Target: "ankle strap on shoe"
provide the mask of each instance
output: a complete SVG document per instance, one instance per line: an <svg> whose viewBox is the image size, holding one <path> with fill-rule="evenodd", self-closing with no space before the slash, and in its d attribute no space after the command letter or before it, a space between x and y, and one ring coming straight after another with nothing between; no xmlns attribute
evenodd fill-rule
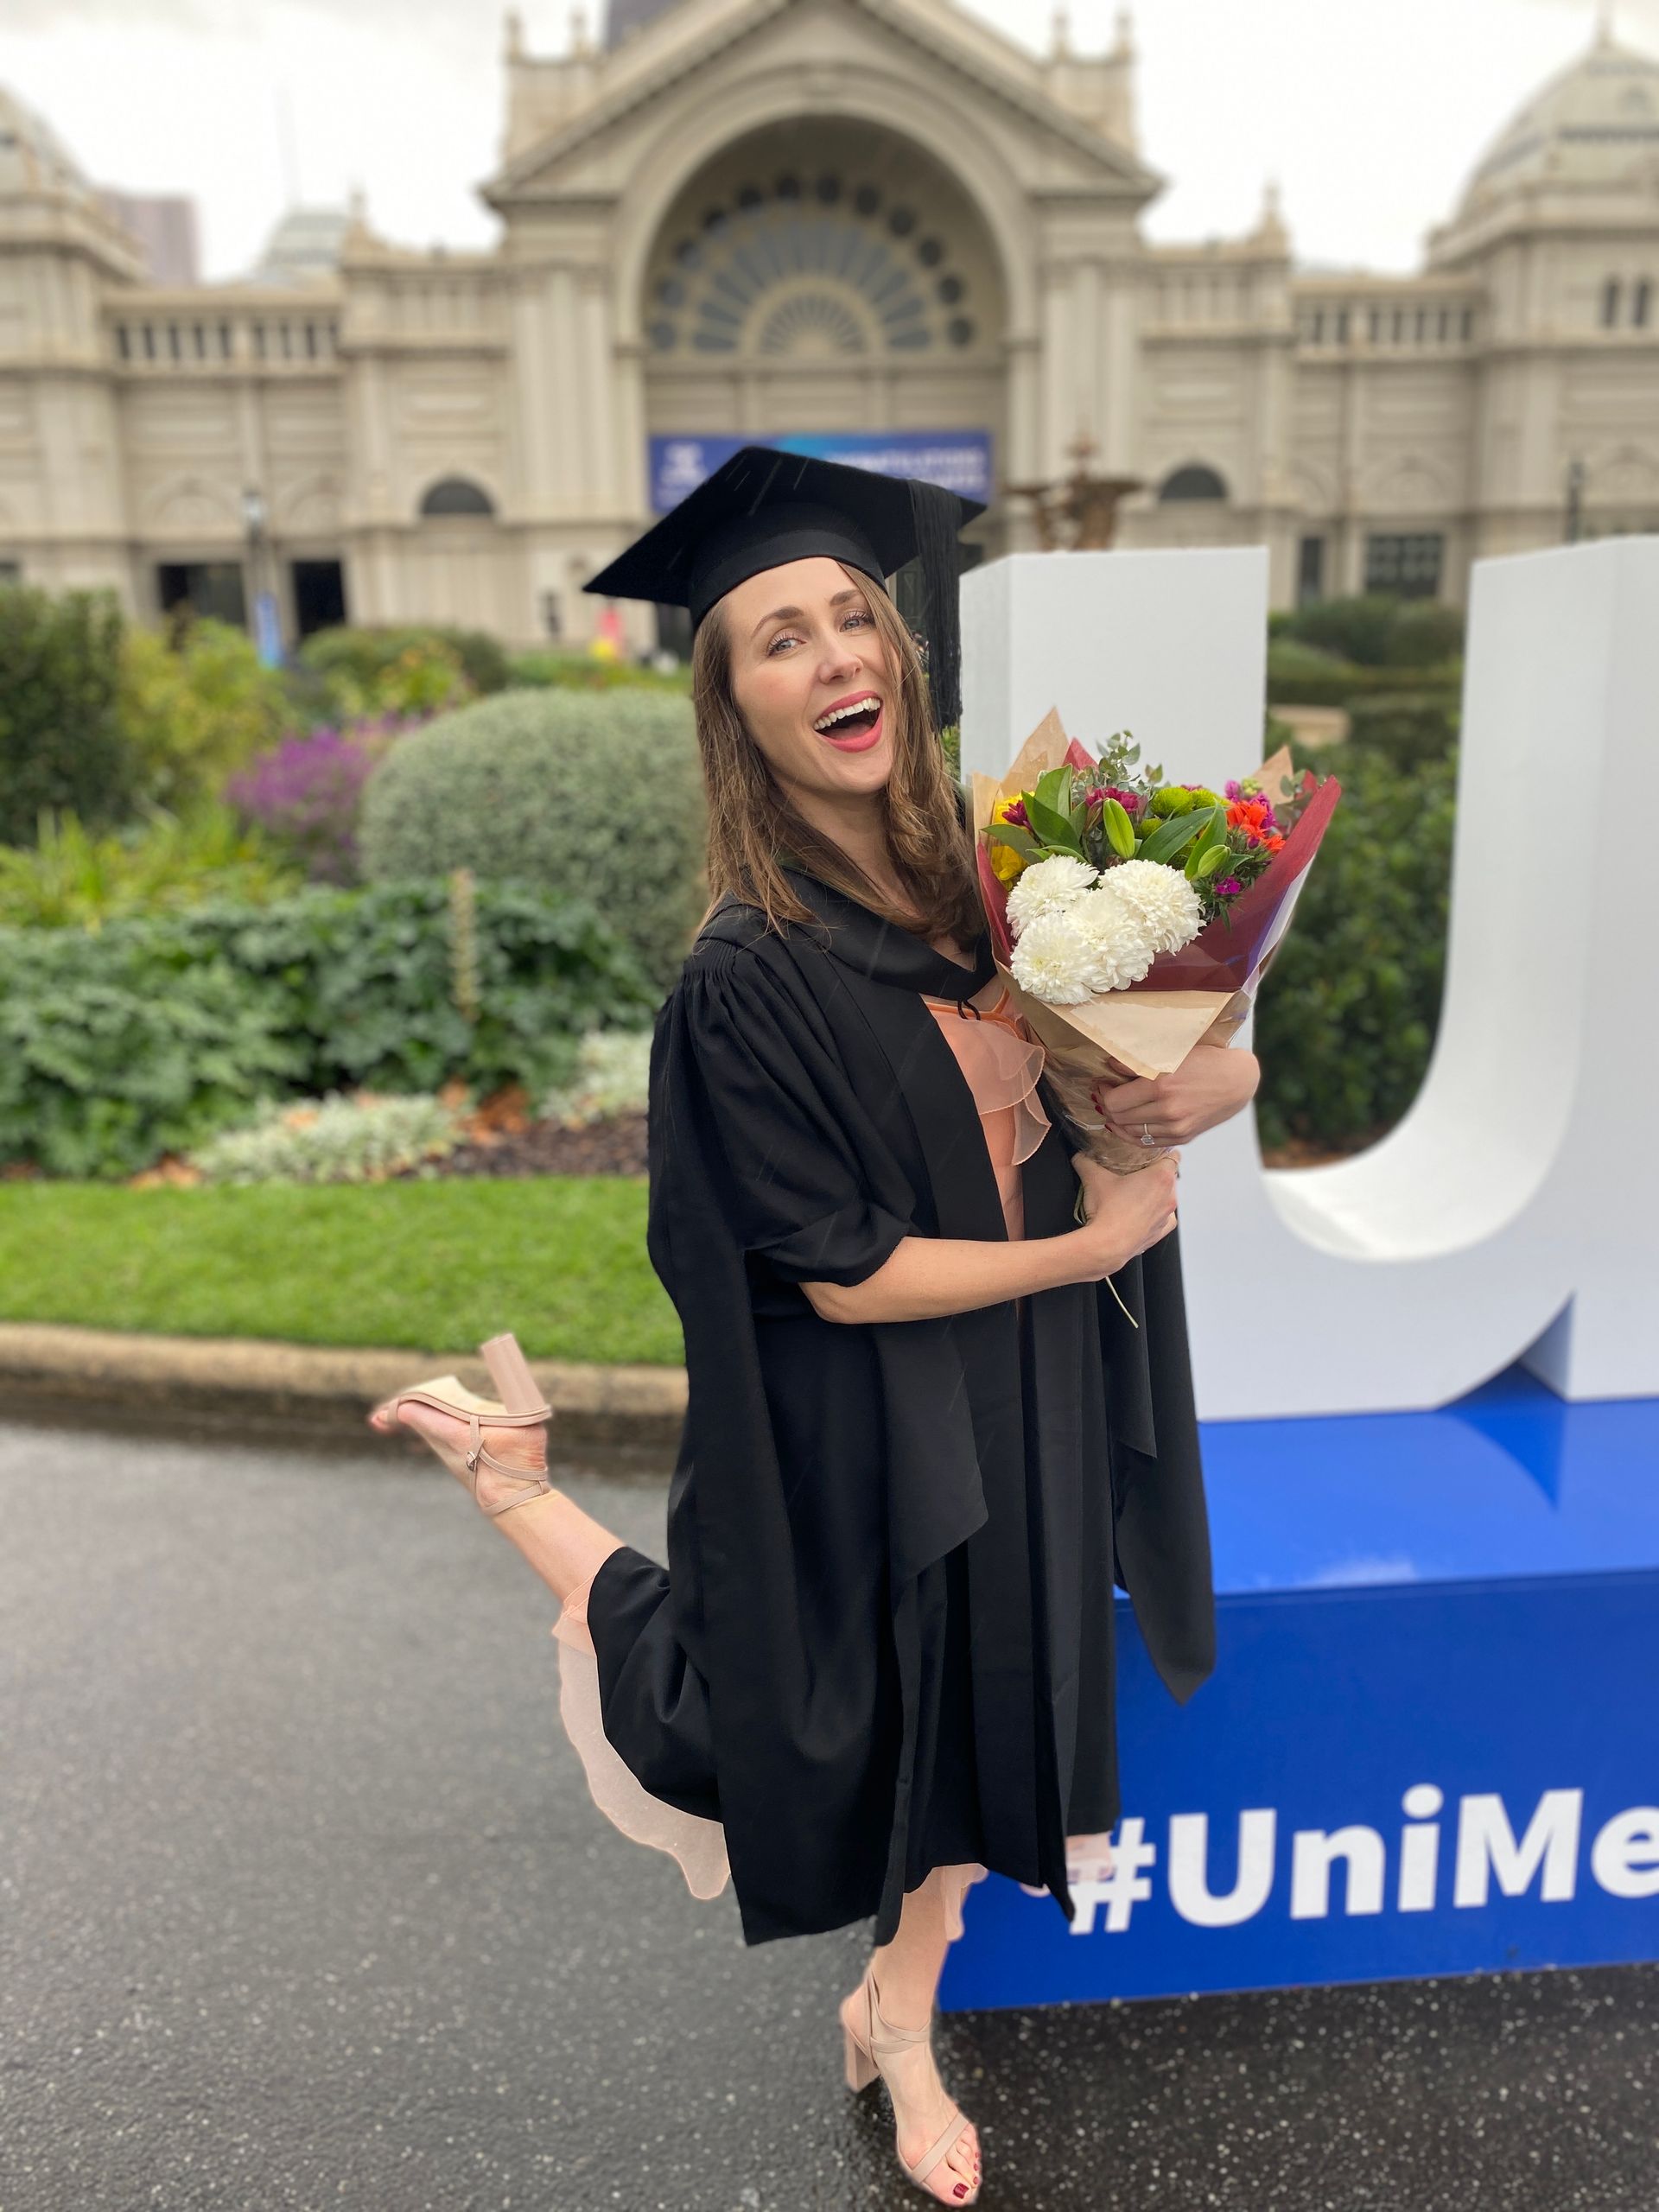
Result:
<svg viewBox="0 0 1659 2212"><path fill-rule="evenodd" d="M871 2049L884 2048L889 2050L930 2042L932 2022L920 2028L906 2027L888 2022L880 2012L874 1974L871 1972L867 1974L869 2001ZM878 2028L887 2041L879 2046L875 2037Z"/></svg>

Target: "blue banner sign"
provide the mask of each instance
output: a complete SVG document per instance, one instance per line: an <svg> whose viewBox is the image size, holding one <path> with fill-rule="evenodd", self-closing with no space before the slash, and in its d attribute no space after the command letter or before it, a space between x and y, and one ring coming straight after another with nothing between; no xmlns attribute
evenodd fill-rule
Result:
<svg viewBox="0 0 1659 2212"><path fill-rule="evenodd" d="M649 469L652 512L665 513L746 444L763 444L787 452L823 459L884 474L916 478L938 484L965 497L989 502L992 475L990 434L974 430L931 431L759 434L753 435L652 435L649 441Z"/></svg>
<svg viewBox="0 0 1659 2212"><path fill-rule="evenodd" d="M1070 1926L1051 1897L995 1875L970 1888L939 1990L942 2010L1007 2006L1659 1959L1659 1701L1650 1694L1659 1649L1659 1400L1567 1402L1517 1369L1440 1412L1205 1424L1204 1440L1215 1546L1219 1657L1214 1674L1183 1707L1161 1686L1123 1600L1118 1602L1120 1764L1124 1799L1110 1873L1082 1869Z"/></svg>

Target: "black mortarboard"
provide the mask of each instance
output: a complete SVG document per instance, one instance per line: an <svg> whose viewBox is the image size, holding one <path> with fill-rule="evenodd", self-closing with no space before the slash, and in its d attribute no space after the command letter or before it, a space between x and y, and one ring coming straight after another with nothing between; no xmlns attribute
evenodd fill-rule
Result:
<svg viewBox="0 0 1659 2212"><path fill-rule="evenodd" d="M693 631L721 595L758 572L798 559L827 554L883 582L914 557L921 562L929 681L939 728L960 720L958 531L987 505L921 480L893 476L760 445L744 446L582 588L586 592L689 607Z"/></svg>

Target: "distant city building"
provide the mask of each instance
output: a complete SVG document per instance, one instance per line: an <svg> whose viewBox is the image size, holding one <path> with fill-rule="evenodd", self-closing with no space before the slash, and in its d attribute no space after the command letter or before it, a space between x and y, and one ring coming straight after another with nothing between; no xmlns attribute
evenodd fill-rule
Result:
<svg viewBox="0 0 1659 2212"><path fill-rule="evenodd" d="M49 586L107 582L145 620L182 599L245 620L255 584L276 589L289 639L334 619L476 623L513 642L588 639L607 612L580 582L740 442L785 442L953 483L990 501L969 537L982 556L1034 544L1033 504L1007 488L1065 477L1083 437L1095 473L1141 482L1118 511L1120 544L1267 544L1274 604L1370 588L1463 597L1471 558L1659 523L1659 64L1604 32L1500 134L1411 277L1297 266L1273 196L1244 235L1198 245L1149 244L1141 217L1162 185L1139 152L1129 26L1103 54L1072 53L1062 15L1039 57L945 0L849 0L832 15L793 0L618 0L601 47L577 18L568 54L533 58L508 16L501 166L481 192L505 228L493 251L408 250L374 235L363 207L291 213L254 271L227 285L156 282L151 240L118 221L39 118L0 92L0 561ZM615 611L632 645L656 642L649 608Z"/></svg>
<svg viewBox="0 0 1659 2212"><path fill-rule="evenodd" d="M97 194L105 212L139 244L149 283L169 289L200 283L199 230L195 201L185 195L136 195L103 186Z"/></svg>

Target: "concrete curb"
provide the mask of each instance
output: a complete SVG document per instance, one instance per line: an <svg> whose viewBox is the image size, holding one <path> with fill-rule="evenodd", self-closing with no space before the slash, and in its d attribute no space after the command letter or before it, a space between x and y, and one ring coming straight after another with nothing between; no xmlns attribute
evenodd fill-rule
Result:
<svg viewBox="0 0 1659 2212"><path fill-rule="evenodd" d="M149 1415L256 1417L303 1427L308 1433L360 1422L371 1407L398 1389L438 1375L454 1373L468 1389L491 1395L487 1373L477 1355L393 1350L311 1347L280 1342L139 1334L54 1325L0 1324L0 1386L10 1406L48 1401L80 1408L130 1405ZM687 1395L684 1369L540 1361L531 1363L554 1411L549 1445L556 1454L561 1443L673 1452L678 1441Z"/></svg>

